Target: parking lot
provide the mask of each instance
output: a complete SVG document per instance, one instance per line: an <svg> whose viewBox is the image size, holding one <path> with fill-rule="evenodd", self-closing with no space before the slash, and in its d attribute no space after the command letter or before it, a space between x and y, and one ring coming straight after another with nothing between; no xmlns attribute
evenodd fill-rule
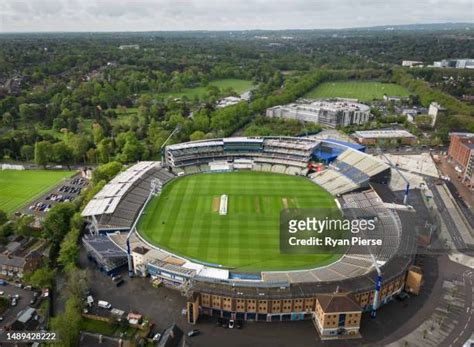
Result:
<svg viewBox="0 0 474 347"><path fill-rule="evenodd" d="M20 288L11 283L9 283L5 285L0 285L0 291L5 293L3 293L2 297L7 298L19 295L16 306L9 306L7 310L2 314L0 316L4 319L0 323L0 329L12 323L16 320L18 313L30 305L30 300L32 300L34 291Z"/></svg>
<svg viewBox="0 0 474 347"><path fill-rule="evenodd" d="M79 173L70 178L65 180L35 200L21 211L22 213L27 214L43 215L49 211L56 203L73 201L89 183L87 179L83 178Z"/></svg>

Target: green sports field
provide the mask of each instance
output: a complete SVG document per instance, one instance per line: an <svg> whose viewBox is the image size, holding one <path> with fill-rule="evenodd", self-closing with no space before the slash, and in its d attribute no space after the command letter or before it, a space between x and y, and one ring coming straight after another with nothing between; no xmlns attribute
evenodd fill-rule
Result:
<svg viewBox="0 0 474 347"><path fill-rule="evenodd" d="M332 208L336 207L333 197L320 187L303 177L261 172L234 172L230 173L209 173L182 177L176 179L164 187L161 195L150 202L139 222L138 229L141 235L154 244L180 255L206 263L215 264L244 271L284 270L315 267L327 264L337 259L340 255L328 254L281 254L279 246L279 226L280 210L284 208ZM228 214L224 216L219 215L219 199L222 194L228 194Z"/></svg>
<svg viewBox="0 0 474 347"><path fill-rule="evenodd" d="M209 86L214 86L222 90L232 88L237 94L241 94L251 89L253 82L249 80L233 79L217 79L209 82ZM158 94L159 97L178 97L180 98L185 96L190 99L197 97L202 98L207 92L207 86L201 86L193 88L185 88L179 92L167 92Z"/></svg>
<svg viewBox="0 0 474 347"><path fill-rule="evenodd" d="M382 99L384 95L392 96L405 97L409 95L409 93L406 89L399 85L391 83L384 83L372 81L337 81L333 82L326 82L321 84L314 89L308 92L305 96L307 98L312 98L316 99L321 98L332 98L336 97L347 98L354 98L360 101L370 101L376 99Z"/></svg>
<svg viewBox="0 0 474 347"><path fill-rule="evenodd" d="M58 183L64 178L72 176L75 172L71 171L60 171L38 170L25 170L21 171L15 170L2 170L0 173L0 209L8 213L11 213L22 207L32 200L48 190Z"/></svg>

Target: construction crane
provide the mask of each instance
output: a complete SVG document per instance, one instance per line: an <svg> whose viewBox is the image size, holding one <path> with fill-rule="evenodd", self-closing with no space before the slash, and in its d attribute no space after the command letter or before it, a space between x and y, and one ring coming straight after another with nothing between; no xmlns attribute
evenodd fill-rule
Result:
<svg viewBox="0 0 474 347"><path fill-rule="evenodd" d="M164 148L164 147L171 138L173 136L178 132L182 129L181 128L180 124L178 124L168 137L161 146L160 149L160 150Z"/></svg>

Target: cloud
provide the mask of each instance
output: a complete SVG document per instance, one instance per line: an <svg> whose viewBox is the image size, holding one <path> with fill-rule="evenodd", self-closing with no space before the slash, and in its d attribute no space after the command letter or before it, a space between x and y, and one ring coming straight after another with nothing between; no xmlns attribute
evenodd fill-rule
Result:
<svg viewBox="0 0 474 347"><path fill-rule="evenodd" d="M360 0L356 2L349 0L161 0L0 0L0 32L63 31L108 31L177 30L224 30L310 28L335 28L359 26L388 25L416 23L473 21L474 3L470 0L415 0Z"/></svg>

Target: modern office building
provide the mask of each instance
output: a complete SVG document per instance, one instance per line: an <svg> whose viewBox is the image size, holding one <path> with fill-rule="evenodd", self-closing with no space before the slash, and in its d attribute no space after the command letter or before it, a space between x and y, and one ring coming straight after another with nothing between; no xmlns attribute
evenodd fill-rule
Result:
<svg viewBox="0 0 474 347"><path fill-rule="evenodd" d="M450 145L448 151L448 157L453 164L456 170L460 173L462 181L470 186L474 185L474 133L450 133Z"/></svg>
<svg viewBox="0 0 474 347"><path fill-rule="evenodd" d="M309 103L282 105L267 109L266 114L267 117L291 119L316 123L333 128L364 124L368 122L370 117L370 108L366 105L351 101L317 101Z"/></svg>

